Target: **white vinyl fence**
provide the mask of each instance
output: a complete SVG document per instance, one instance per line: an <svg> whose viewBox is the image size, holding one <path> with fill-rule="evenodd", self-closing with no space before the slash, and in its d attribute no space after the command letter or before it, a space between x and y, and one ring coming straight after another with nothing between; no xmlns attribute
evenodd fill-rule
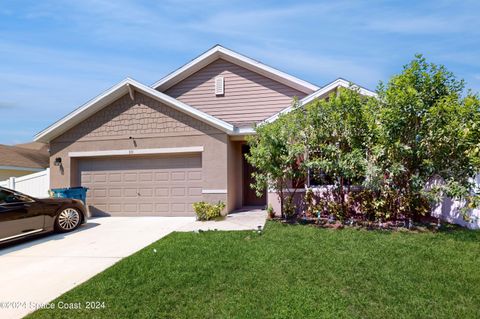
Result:
<svg viewBox="0 0 480 319"><path fill-rule="evenodd" d="M465 207L465 202L463 201L454 200L450 198L445 198L440 204L433 208L432 215L447 221L453 223L472 229L480 229L480 208L473 209L468 211L467 216L467 221L463 216L462 212L462 208ZM480 173L471 181L475 183L475 193L480 194Z"/></svg>
<svg viewBox="0 0 480 319"><path fill-rule="evenodd" d="M39 198L44 198L49 197L48 191L50 188L50 170L48 167L46 170L39 172L19 177L11 177L4 181L0 181L0 186L15 190L28 195Z"/></svg>
<svg viewBox="0 0 480 319"><path fill-rule="evenodd" d="M465 220L461 211L462 207L464 207L465 203L461 201L452 200L451 198L446 198L438 205L432 210L432 215L446 221L466 227L470 229L480 229L480 209L476 209L470 210L467 214L468 220Z"/></svg>

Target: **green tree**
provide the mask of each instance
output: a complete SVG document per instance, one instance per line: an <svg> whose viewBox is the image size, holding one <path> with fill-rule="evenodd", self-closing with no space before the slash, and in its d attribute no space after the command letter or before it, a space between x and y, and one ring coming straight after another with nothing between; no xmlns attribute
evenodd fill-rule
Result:
<svg viewBox="0 0 480 319"><path fill-rule="evenodd" d="M323 206L341 218L345 218L352 209L349 204L352 185L357 186L362 184L366 172L368 147L373 136L371 119L367 106L372 98L361 95L355 87L341 88L336 92L331 94L327 99L317 100L305 106L306 112L306 119L304 129L307 143L307 155L306 164L310 171L310 177L324 184L331 184L329 191L324 191L323 202L328 201Z"/></svg>
<svg viewBox="0 0 480 319"><path fill-rule="evenodd" d="M367 186L375 189L394 189L396 196L396 202L392 207L407 215L423 215L429 212L431 200L442 194L464 199L472 189L471 180L479 170L479 102L478 97L464 90L464 82L458 79L443 66L428 63L421 55L417 55L414 60L405 66L402 73L392 77L386 85L380 84L378 90L379 97L371 108L377 128L375 141L370 147L371 153L369 160L373 167L366 176ZM435 179L441 179L445 183L435 187L425 187Z"/></svg>
<svg viewBox="0 0 480 319"><path fill-rule="evenodd" d="M401 215L408 217L428 214L431 209L431 203L445 195L459 199L467 199L468 208L479 202L477 197L471 196L473 188L472 179L480 169L480 103L477 95L465 91L464 82L459 80L443 66L427 63L423 56L417 56L399 74L392 77L387 84L380 83L376 99L363 96L354 87L339 90L324 100L316 100L302 108L296 103L292 112L280 116L277 121L256 127L256 136L249 138L251 153L247 158L256 169L254 189L261 193L267 188L275 190L281 198L282 213L293 214L293 198L296 190L290 191L292 182L304 179L309 171L315 177L327 176L334 192L325 198L327 211L345 219L351 213L363 212L369 218L395 218ZM351 196L351 185L363 185L360 196Z"/></svg>
<svg viewBox="0 0 480 319"><path fill-rule="evenodd" d="M247 160L257 169L253 175L255 183L250 186L260 195L266 190L272 190L276 192L280 199L282 217L291 217L295 212L295 208L292 203L297 190L292 188L292 181L296 181L303 180L306 175L306 171L303 160L305 152L305 140L302 134L305 121L303 112L290 112L292 113L280 115L278 119L272 123L261 125L256 127L256 134L248 138L248 142L250 146L250 154L246 155Z"/></svg>

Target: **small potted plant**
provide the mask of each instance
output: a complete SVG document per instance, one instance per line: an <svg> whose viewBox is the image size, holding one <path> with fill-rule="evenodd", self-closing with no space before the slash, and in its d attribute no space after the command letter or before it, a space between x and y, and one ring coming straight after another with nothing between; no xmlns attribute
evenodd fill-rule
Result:
<svg viewBox="0 0 480 319"><path fill-rule="evenodd" d="M275 213L273 208L271 204L270 203L267 207L267 215L269 219L274 219L275 217Z"/></svg>

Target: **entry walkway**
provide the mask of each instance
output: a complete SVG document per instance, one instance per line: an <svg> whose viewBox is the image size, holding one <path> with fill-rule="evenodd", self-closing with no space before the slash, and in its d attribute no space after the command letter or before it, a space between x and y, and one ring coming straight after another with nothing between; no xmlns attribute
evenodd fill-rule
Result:
<svg viewBox="0 0 480 319"><path fill-rule="evenodd" d="M246 208L227 215L224 219L216 221L197 221L183 225L176 231L186 232L203 230L201 231L216 230L222 231L245 230L257 230L259 226L263 229L266 221L267 214L265 210L257 208Z"/></svg>

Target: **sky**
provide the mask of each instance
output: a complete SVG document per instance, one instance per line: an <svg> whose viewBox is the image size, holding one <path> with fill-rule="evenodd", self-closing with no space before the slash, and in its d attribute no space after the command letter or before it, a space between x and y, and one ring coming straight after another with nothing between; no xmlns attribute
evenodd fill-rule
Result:
<svg viewBox="0 0 480 319"><path fill-rule="evenodd" d="M35 134L126 77L131 77L145 84L150 85L215 45L219 44L300 78L321 86L341 77L370 89L375 89L379 81L386 81L412 59L416 53L421 53L431 62L444 65L467 83L467 87L476 92L480 92L480 0L451 1L447 0L423 1L362 1L358 0L314 1L254 1L184 0L140 1L118 0L35 1L7 0L0 4L0 112L2 119L0 130L0 144L13 144L31 141Z"/></svg>

